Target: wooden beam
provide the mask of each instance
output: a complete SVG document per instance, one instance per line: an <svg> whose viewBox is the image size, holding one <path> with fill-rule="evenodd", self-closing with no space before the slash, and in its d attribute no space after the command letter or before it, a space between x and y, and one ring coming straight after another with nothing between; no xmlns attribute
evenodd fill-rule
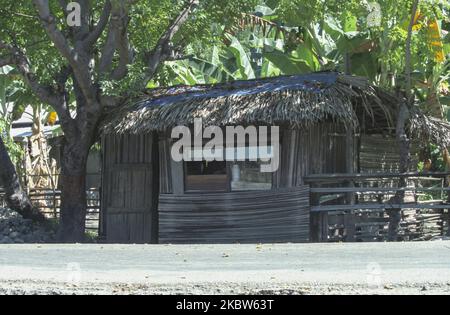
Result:
<svg viewBox="0 0 450 315"><path fill-rule="evenodd" d="M412 203L390 204L386 203L378 204L373 203L371 204L366 204L344 205L333 205L311 206L311 212L337 211L360 210L372 210L395 209L450 209L450 204L446 203L431 204L419 203L421 204Z"/></svg>
<svg viewBox="0 0 450 315"><path fill-rule="evenodd" d="M182 161L180 162L176 162L172 160L174 159L170 159L170 164L172 184L173 194L178 195L183 195L185 191L184 182L184 165Z"/></svg>
<svg viewBox="0 0 450 315"><path fill-rule="evenodd" d="M310 188L311 193L319 193L323 194L330 193L328 194L339 193L346 193L350 192L357 193L372 193L376 194L383 193L394 193L398 191L424 192L437 191L450 191L450 187L446 187L438 188L434 187L426 188L413 188L415 187L407 188L379 188L375 187L371 188L351 187L341 187L335 188Z"/></svg>
<svg viewBox="0 0 450 315"><path fill-rule="evenodd" d="M319 174L315 174L309 175L304 177L305 182L310 183L328 181L356 180L371 179L395 178L416 177L445 177L450 175L450 172L409 172L405 173L349 173Z"/></svg>

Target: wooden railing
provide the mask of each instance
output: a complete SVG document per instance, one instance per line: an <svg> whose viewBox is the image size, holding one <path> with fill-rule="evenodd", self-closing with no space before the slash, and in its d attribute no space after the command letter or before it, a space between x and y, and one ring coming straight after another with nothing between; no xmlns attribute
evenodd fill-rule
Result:
<svg viewBox="0 0 450 315"><path fill-rule="evenodd" d="M444 180L450 173L446 172L429 172L425 173L409 173L323 174L316 174L308 176L303 180L310 185L311 218L311 240L316 241L328 241L385 240L393 233L401 234L395 239L412 239L429 238L444 234L448 228L448 216L450 187L444 187ZM403 230L398 233L392 230L397 225L391 224L396 210L400 213L399 225ZM401 178L407 180L407 187L398 187L398 182ZM429 225L432 220L435 224L432 229L432 233L427 230L425 222ZM364 232L364 227L370 227L372 222L372 234ZM405 196L403 200L394 196L401 194ZM430 200L423 200L426 196ZM431 187L425 187L424 183Z"/></svg>
<svg viewBox="0 0 450 315"><path fill-rule="evenodd" d="M29 191L29 196L33 205L40 209L40 212L44 214L46 217L55 219L59 218L61 199L61 190L42 189L36 188ZM98 189L91 189L87 191L87 204L86 227L86 231L98 232L99 226L100 202L100 195ZM4 194L0 188L0 206L6 206L3 198Z"/></svg>

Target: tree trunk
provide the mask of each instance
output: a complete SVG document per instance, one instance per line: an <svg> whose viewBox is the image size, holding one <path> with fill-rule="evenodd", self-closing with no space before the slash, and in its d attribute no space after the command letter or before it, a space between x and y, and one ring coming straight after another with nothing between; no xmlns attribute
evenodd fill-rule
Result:
<svg viewBox="0 0 450 315"><path fill-rule="evenodd" d="M399 110L397 118L396 131L396 136L399 146L399 152L400 156L399 165L399 172L404 173L409 170L410 162L410 140L406 132L406 124L409 118L409 109L414 105L414 95L412 92L411 67L411 49L412 33L416 15L418 8L419 0L414 0L412 7L408 29L406 42L405 59L405 72L406 82L405 87L406 97L406 101L402 101L399 105ZM401 217L401 209L392 209L387 212L390 218L388 230L388 240L393 241L397 240L398 230ZM390 200L401 205L404 201L405 191L398 191L395 196ZM399 178L398 188L403 188L407 186L407 178Z"/></svg>
<svg viewBox="0 0 450 315"><path fill-rule="evenodd" d="M399 145L399 153L400 157L399 166L399 172L404 173L408 172L410 164L410 140L406 132L406 123L409 117L409 111L406 103L400 104L398 118L397 116L396 135L397 141ZM389 209L388 214L390 219L388 229L388 241L394 241L397 239L399 225L401 218L401 209ZM391 201L400 204L404 202L405 191L398 191ZM398 188L405 188L407 185L407 178L399 178Z"/></svg>
<svg viewBox="0 0 450 315"><path fill-rule="evenodd" d="M87 160L89 149L80 144L66 143L63 149L61 181L61 203L60 222L58 234L58 239L60 242L69 243L83 242L85 239L85 223L87 207L86 188L86 172Z"/></svg>
<svg viewBox="0 0 450 315"><path fill-rule="evenodd" d="M410 140L406 132L406 124L409 118L409 111L407 106L404 102L400 106L397 123L396 130L396 137L399 144L399 155L400 153L399 169L400 173L408 172L410 165L411 156L410 155ZM404 178L400 180L401 184L406 185L406 179Z"/></svg>
<svg viewBox="0 0 450 315"><path fill-rule="evenodd" d="M3 184L5 192L5 200L9 208L21 214L24 218L43 221L44 217L40 214L38 210L33 207L27 195L21 185L15 168L9 156L5 145L2 138L0 136L0 182Z"/></svg>

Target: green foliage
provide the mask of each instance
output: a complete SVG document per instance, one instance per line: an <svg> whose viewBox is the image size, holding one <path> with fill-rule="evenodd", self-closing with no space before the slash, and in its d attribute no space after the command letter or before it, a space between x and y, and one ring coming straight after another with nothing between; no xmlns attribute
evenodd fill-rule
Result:
<svg viewBox="0 0 450 315"><path fill-rule="evenodd" d="M238 39L231 35L227 33L227 39L231 41L231 44L229 45L229 49L233 54L239 68L240 73L240 77L245 80L250 79L255 79L255 74L251 63L250 58L244 48L241 44Z"/></svg>
<svg viewBox="0 0 450 315"><path fill-rule="evenodd" d="M191 45L189 50L190 58L168 64L169 71L165 84L186 84L209 83L256 77L262 77L283 74L289 75L327 69L344 71L345 57L350 59L350 70L352 74L368 77L373 83L389 89L399 88L404 90L405 52L408 25L411 18L412 0L380 0L381 16L379 25L368 25L367 17L370 12L366 4L360 1L307 1L265 1L256 8L254 14L262 19L231 33L234 35L225 35L228 40L223 42L217 41L211 46L203 44ZM415 28L412 39L412 61L414 92L422 101L425 111L432 111L426 103L427 96L434 91L439 91L438 99L444 105L444 115L450 121L449 63L441 65L434 61L434 52L430 48L427 21L436 17L440 18L442 29L450 30L449 14L442 14L449 11L442 3L422 1L420 10L423 20L420 28ZM431 145L429 151L433 171L443 171L445 167L440 149ZM450 34L443 38L445 54L450 54ZM221 31L226 32L226 27L215 27ZM423 171L423 162L418 169Z"/></svg>
<svg viewBox="0 0 450 315"><path fill-rule="evenodd" d="M11 76L9 74L13 69L12 67L8 66L3 66L5 67L0 67L0 115L4 118L6 119L9 113L9 102L10 90L10 86L12 82Z"/></svg>
<svg viewBox="0 0 450 315"><path fill-rule="evenodd" d="M304 73L321 70L343 70L346 56L350 59L350 69L353 74L369 77L374 83L390 88L402 82L404 69L406 29L410 16L411 0L394 1L390 0L378 1L382 11L379 26L368 26L367 18L370 13L368 3L359 1L278 1L262 1L254 10L254 14L261 19L231 35L225 34L229 42L224 44L215 42L213 48L232 51L232 56L237 63L239 71L238 75L229 67L233 79L244 79L265 76L260 71L262 63L272 69L269 73L292 74ZM420 57L414 59L414 67L419 68L430 61L431 51L425 51L426 45L423 35L418 32L413 44L413 52ZM184 63L191 71L182 71L184 77L191 77L183 81L189 84L196 81L197 75L191 76L194 65ZM262 55L257 66L251 56L256 53ZM208 45L203 45L200 51L209 50ZM220 79L229 79L231 76L221 76ZM226 32L226 27L215 28ZM270 22L279 26L266 26ZM197 57L200 49L193 53ZM423 4L426 9L431 6ZM392 77L398 78L393 82Z"/></svg>
<svg viewBox="0 0 450 315"><path fill-rule="evenodd" d="M0 136L2 137L11 159L14 164L20 161L23 156L23 149L10 138L10 130L12 121L21 116L22 110L20 106L12 106L11 102L18 89L18 85L21 82L14 79L11 74L13 73L13 68L7 66L3 67L0 67Z"/></svg>
<svg viewBox="0 0 450 315"><path fill-rule="evenodd" d="M94 231L86 231L85 234L85 243L97 243L98 241L98 233Z"/></svg>
<svg viewBox="0 0 450 315"><path fill-rule="evenodd" d="M433 144L430 144L430 157L432 165L432 171L439 171L444 172L446 171L446 167L445 163L443 159L442 152L441 148Z"/></svg>
<svg viewBox="0 0 450 315"><path fill-rule="evenodd" d="M374 83L387 88L403 87L405 63L405 44L413 0L381 0L371 1L349 0L232 0L228 1L202 0L187 22L176 35L172 45L183 47L179 52L187 57L177 61L168 61L148 87L171 84L215 83L232 80L257 78L282 74L295 74L321 70L345 70L345 60L349 58L351 74L366 76ZM128 76L120 81L109 81L93 71L104 94L132 96L139 93L135 87L143 80L144 56L154 48L158 39L185 2L181 0L152 0L137 2L127 7L130 18L128 36L138 59L128 67ZM66 62L51 44L39 21L35 18L36 12L30 0L18 7L16 1L4 0L0 9L0 37L26 48L35 72L42 82L54 84L52 78ZM443 30L450 31L449 3L437 0L420 1L420 12L423 17L422 28L415 30L412 43L413 59L413 68L417 74L414 80L415 88L425 100L429 92L423 85L436 72L425 21L430 18L437 18ZM52 0L52 11L64 33L71 32L66 26L59 1ZM371 6L375 1L381 8L380 25L368 25ZM105 0L91 2L93 6L91 19L93 24L98 20ZM105 32L93 50L101 51L106 39ZM450 34L443 40L445 53L450 53ZM445 104L448 96L444 94L441 99ZM112 66L116 66L119 58L114 58Z"/></svg>
<svg viewBox="0 0 450 315"><path fill-rule="evenodd" d="M213 41L212 45L197 41L190 44L186 51L189 57L179 61L166 63L166 67L159 77L159 84L186 84L213 83L233 80L266 77L284 74L292 74L305 73L320 70L321 66L316 50L319 46L308 30L279 26L276 16L276 11L261 3L255 9L250 23L244 19L240 21L241 28L230 28L226 25L215 25L214 30L223 37L223 41ZM151 86L158 85L154 80Z"/></svg>
<svg viewBox="0 0 450 315"><path fill-rule="evenodd" d="M170 23L177 15L187 1L181 0L151 0L147 1L130 1L127 8L130 19L128 26L128 36L135 53L136 59L134 63L130 65L127 77L119 81L109 81L99 75L95 68L93 72L105 95L125 95L132 96L140 92L135 89L142 81L142 70L145 66L144 57L153 50L159 38L166 30ZM0 9L0 38L26 48L26 52L36 75L42 83L54 84L53 78L67 62L58 52L48 37L36 15L36 10L31 1L26 1L18 6L17 1L9 0L4 0ZM173 40L173 45L182 47L194 42L200 42L207 44L215 41L218 36L223 35L217 33L214 25L219 24L227 27L236 24L236 20L245 12L250 12L258 4L258 0L231 0L227 1L205 0L199 2L198 6L187 22L182 27ZM51 10L64 34L68 34L72 31L67 25L64 14L59 1L51 0ZM99 19L105 0L87 1L92 4L91 19L93 26ZM101 51L106 40L106 31L92 50L97 52ZM112 66L116 66L120 58L114 58ZM73 85L69 90L73 100Z"/></svg>
<svg viewBox="0 0 450 315"><path fill-rule="evenodd" d="M8 122L2 117L0 117L0 134L8 152L12 162L16 165L22 160L24 152L23 151L22 147L18 144L16 144L10 136L10 126Z"/></svg>
<svg viewBox="0 0 450 315"><path fill-rule="evenodd" d="M302 26L307 27L314 23L319 23L323 21L327 15L331 15L341 17L346 16L347 20L347 25L351 24L354 18L350 17L347 13L360 11L362 6L362 1L356 0L312 0L308 1L298 0L280 0L278 1L272 1L272 5L276 5L279 18L283 20L289 26Z"/></svg>

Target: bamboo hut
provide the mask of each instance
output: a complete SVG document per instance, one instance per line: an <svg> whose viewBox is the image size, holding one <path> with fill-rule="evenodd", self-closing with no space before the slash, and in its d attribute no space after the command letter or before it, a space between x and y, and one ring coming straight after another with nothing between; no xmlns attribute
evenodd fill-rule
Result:
<svg viewBox="0 0 450 315"><path fill-rule="evenodd" d="M306 75L288 76L211 85L181 86L155 89L110 114L102 128L103 167L101 233L108 242L139 243L222 243L245 242L305 242L313 239L312 234L319 224L311 211L311 203L315 201L305 180L311 174L352 174L364 171L394 171L398 160L395 138L395 123L399 99L372 85L366 79L333 72L323 72ZM175 161L171 156L171 148L174 142L171 136L171 129L180 125L192 127L195 118L202 118L203 126L279 126L280 160L278 169L271 173L260 173L260 160L235 162ZM449 125L423 115L419 110L413 110L409 124L410 136L445 145L450 144Z"/></svg>

